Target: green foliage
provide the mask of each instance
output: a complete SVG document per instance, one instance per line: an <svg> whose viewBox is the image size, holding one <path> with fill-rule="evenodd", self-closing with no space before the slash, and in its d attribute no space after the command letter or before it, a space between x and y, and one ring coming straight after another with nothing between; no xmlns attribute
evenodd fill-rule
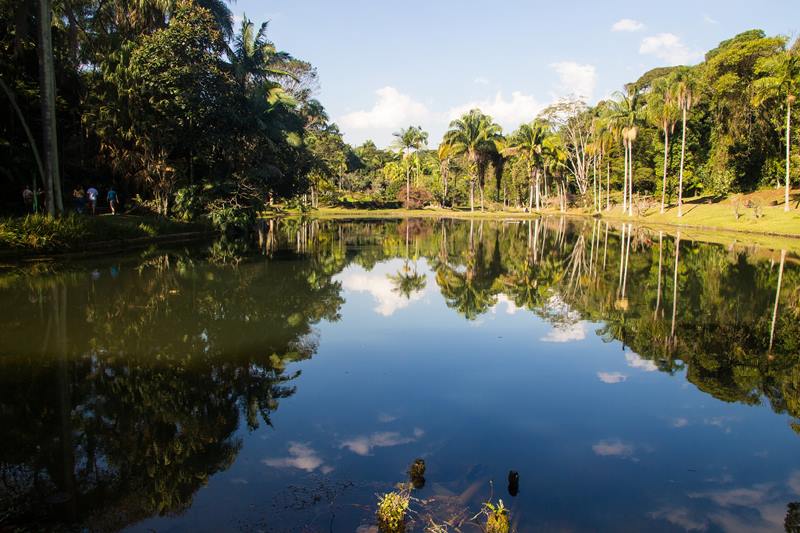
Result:
<svg viewBox="0 0 800 533"><path fill-rule="evenodd" d="M409 505L410 497L407 491L400 490L386 493L379 497L377 513L378 526L381 533L401 533L405 531L406 515Z"/></svg>
<svg viewBox="0 0 800 533"><path fill-rule="evenodd" d="M485 533L508 533L510 528L508 510L504 505L504 504L501 498L496 505L491 502L484 502L484 512L486 515L486 520Z"/></svg>

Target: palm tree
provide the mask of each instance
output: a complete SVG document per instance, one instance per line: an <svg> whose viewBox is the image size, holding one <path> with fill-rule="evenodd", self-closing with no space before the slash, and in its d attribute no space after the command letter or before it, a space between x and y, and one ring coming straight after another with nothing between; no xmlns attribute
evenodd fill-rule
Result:
<svg viewBox="0 0 800 533"><path fill-rule="evenodd" d="M530 123L521 125L517 131L510 137L508 151L519 157L525 162L529 179L529 196L528 209L532 211L534 203L534 189L535 191L535 203L537 212L540 208L539 185L540 171L544 162L543 154L545 150L545 141L549 134L549 127L544 121L534 121Z"/></svg>
<svg viewBox="0 0 800 533"><path fill-rule="evenodd" d="M253 84L260 84L271 78L294 78L293 74L287 69L287 65L292 59L291 55L285 52L278 51L275 46L267 37L268 22L262 23L257 31L254 23L243 14L242 23L238 33L233 39L233 46L228 48L228 53L234 77L242 87L247 87Z"/></svg>
<svg viewBox="0 0 800 533"><path fill-rule="evenodd" d="M39 53L42 121L44 166L46 179L46 204L48 215L54 216L63 212L63 204L59 166L59 161L55 106L56 89L55 84L55 73L52 43L52 0L39 0Z"/></svg>
<svg viewBox="0 0 800 533"><path fill-rule="evenodd" d="M776 97L784 98L786 106L786 130L785 137L786 149L785 200L784 211L789 211L790 168L791 122L791 108L800 89L800 55L793 50L786 50L781 53L764 58L757 63L756 70L763 75L753 83L754 94L753 102L756 106L760 106L766 101Z"/></svg>
<svg viewBox="0 0 800 533"><path fill-rule="evenodd" d="M487 156L495 149L494 140L500 136L501 132L500 126L494 123L491 118L477 109L473 109L458 119L452 121L444 137L445 142L452 144L456 154L465 154L470 167L470 209L474 212L474 187L477 180L483 181L483 173L486 167Z"/></svg>
<svg viewBox="0 0 800 533"><path fill-rule="evenodd" d="M636 86L630 84L625 92L616 92L617 99L613 102L612 120L615 124L615 131L618 137L622 140L625 151L625 171L623 191L623 212L627 209L629 217L633 214L632 206L633 190L633 146L638 134L638 123L641 110L641 103L640 92Z"/></svg>
<svg viewBox="0 0 800 533"><path fill-rule="evenodd" d="M454 150L453 145L446 142L442 142L437 149L437 156L439 163L440 174L443 182L443 204L446 205L448 200L449 180L450 169L455 150Z"/></svg>
<svg viewBox="0 0 800 533"><path fill-rule="evenodd" d="M427 144L428 133L422 130L421 126L409 126L398 131L392 134L395 138L394 145L399 151L403 159L406 163L406 205L410 200L410 187L411 167L408 160L412 154Z"/></svg>
<svg viewBox="0 0 800 533"><path fill-rule="evenodd" d="M549 133L542 142L542 167L545 180L545 189L547 186L546 179L548 169L555 180L557 175L560 175L563 183L555 182L559 197L560 208L562 212L566 210L567 205L566 196L567 183L563 178L563 170L565 169L568 156L563 144L561 136L556 133Z"/></svg>
<svg viewBox="0 0 800 533"><path fill-rule="evenodd" d="M662 183L662 195L660 212L664 214L665 208L669 145L669 136L674 130L677 119L678 110L674 87L669 77L661 77L654 81L650 92L647 97L647 117L652 124L663 131L664 139L664 157Z"/></svg>
<svg viewBox="0 0 800 533"><path fill-rule="evenodd" d="M684 67L676 73L676 82L674 87L675 95L682 117L682 130L681 153L679 177L678 198L678 217L682 217L682 194L683 176L685 156L686 132L687 113L693 105L696 91L696 79L689 67Z"/></svg>

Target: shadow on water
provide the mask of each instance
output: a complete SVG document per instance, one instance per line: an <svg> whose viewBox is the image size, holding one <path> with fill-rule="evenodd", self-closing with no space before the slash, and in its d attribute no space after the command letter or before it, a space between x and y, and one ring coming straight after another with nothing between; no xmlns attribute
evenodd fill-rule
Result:
<svg viewBox="0 0 800 533"><path fill-rule="evenodd" d="M339 321L344 291L335 277L351 264L369 270L390 259L400 258L402 267L387 277L395 294L409 300L433 283L447 307L468 321L478 321L502 299L564 331L581 320L602 324L597 332L604 342L627 346L646 364L669 375L682 372L696 388L721 401L753 405L767 402L774 412L788 414L793 429L800 432L800 272L796 259L781 251L726 248L667 236L630 225L614 227L603 221L546 218L522 222L408 220L346 222L290 220L261 220L252 241L220 240L203 249L153 250L116 260L9 268L0 273L0 426L0 528L22 526L33 529L80 524L93 530L115 530L153 516L176 516L191 508L195 494L214 474L230 468L244 445L238 429L252 430L271 423L271 414L295 392L300 372L291 364L312 358L317 348L316 323ZM408 470L416 488L425 488L425 462L421 458ZM508 479L508 494L518 496L520 474L511 470ZM797 503L789 505L785 523L797 523ZM434 275L429 279L419 266L424 259Z"/></svg>

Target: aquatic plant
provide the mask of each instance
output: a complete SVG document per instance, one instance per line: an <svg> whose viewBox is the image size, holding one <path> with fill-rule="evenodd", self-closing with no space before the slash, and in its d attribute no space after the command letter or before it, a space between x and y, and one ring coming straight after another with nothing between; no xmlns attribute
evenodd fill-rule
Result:
<svg viewBox="0 0 800 533"><path fill-rule="evenodd" d="M383 533L401 533L405 530L406 514L408 510L410 498L407 490L400 490L386 493L379 498L378 509L376 514L378 521L379 530Z"/></svg>
<svg viewBox="0 0 800 533"><path fill-rule="evenodd" d="M510 529L508 511L501 498L496 505L490 502L485 502L483 511L486 515L487 519L485 529L485 533L508 533Z"/></svg>

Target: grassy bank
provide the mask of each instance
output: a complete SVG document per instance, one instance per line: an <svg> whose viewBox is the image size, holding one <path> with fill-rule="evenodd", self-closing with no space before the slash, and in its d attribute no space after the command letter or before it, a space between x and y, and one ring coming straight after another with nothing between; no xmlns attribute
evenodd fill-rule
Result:
<svg viewBox="0 0 800 533"><path fill-rule="evenodd" d="M794 200L790 212L783 211L783 192L779 190L768 190L745 195L739 195L721 200L706 197L688 198L684 204L682 217L677 217L677 207L671 205L662 215L659 205L653 205L630 217L618 205L597 215L586 209L572 208L563 213L556 209L544 209L539 213L529 213L516 209L498 209L472 212L465 208L455 209L429 208L419 210L397 209L356 209L336 207L324 207L305 213L309 216L324 218L394 218L417 217L493 219L525 219L540 215L560 215L604 218L615 224L631 222L675 235L678 230L686 238L729 245L760 246L771 248L783 248L800 253L800 213ZM299 211L286 211L290 215L300 215ZM793 198L800 195L800 191L794 191Z"/></svg>
<svg viewBox="0 0 800 533"><path fill-rule="evenodd" d="M56 219L38 215L0 219L0 252L11 254L76 252L141 241L156 240L161 237L207 231L208 227L202 224L182 222L160 217L127 215L112 215L92 216L70 214Z"/></svg>

